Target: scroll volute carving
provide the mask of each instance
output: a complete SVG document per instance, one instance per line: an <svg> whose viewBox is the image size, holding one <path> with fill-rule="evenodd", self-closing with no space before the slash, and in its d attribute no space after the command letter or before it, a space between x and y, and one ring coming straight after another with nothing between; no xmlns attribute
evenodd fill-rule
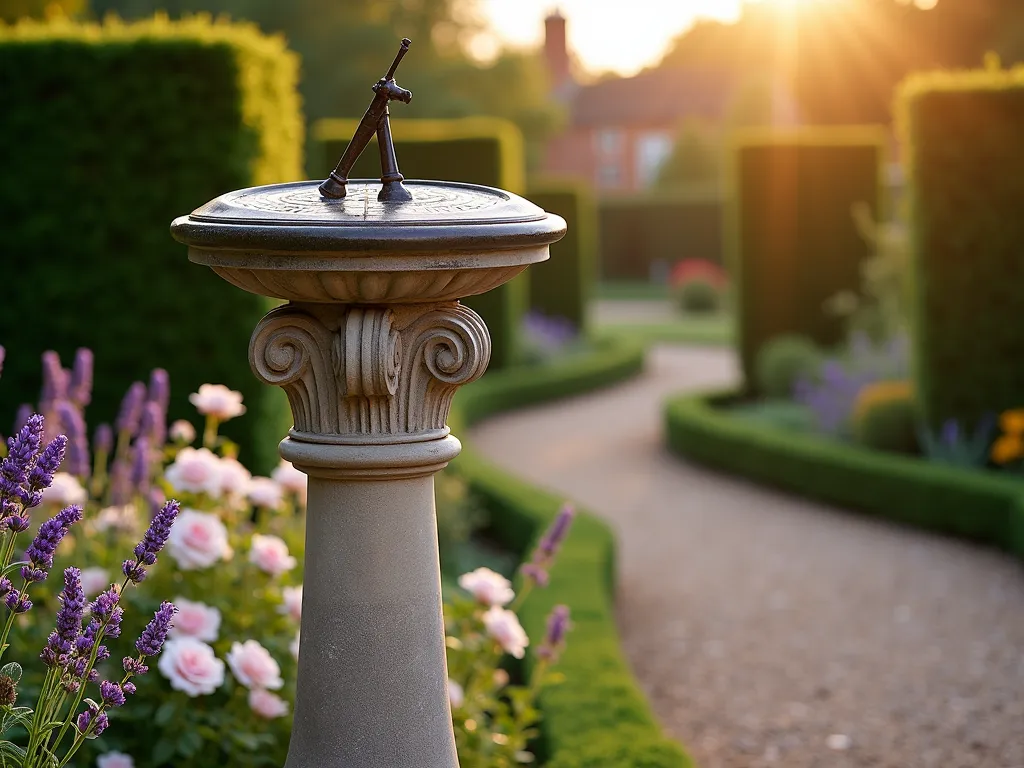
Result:
<svg viewBox="0 0 1024 768"><path fill-rule="evenodd" d="M406 306L394 310L380 307L340 306L318 312L320 318L290 305L273 311L258 325L249 348L253 370L263 382L285 388L293 413L296 430L305 439L315 439L315 435L403 435L443 430L456 388L480 377L486 369L492 345L484 323L475 312L456 303L438 305Z"/></svg>

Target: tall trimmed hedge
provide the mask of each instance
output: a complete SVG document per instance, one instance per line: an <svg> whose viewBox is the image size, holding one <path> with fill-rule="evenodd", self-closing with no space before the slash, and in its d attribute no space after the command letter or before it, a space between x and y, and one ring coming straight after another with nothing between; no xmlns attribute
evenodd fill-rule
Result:
<svg viewBox="0 0 1024 768"><path fill-rule="evenodd" d="M500 188L516 194L525 192L525 165L522 135L513 123L498 118L476 117L444 120L424 119L401 119L399 106L394 109L391 122L393 139L400 169L405 178L454 181ZM485 294L466 298L462 302L477 311L487 323L492 339L491 369L499 369L518 362L520 350L519 338L523 317L528 308L529 278L524 274ZM314 178L324 178L336 165L358 125L358 119L325 119L315 122L312 132L316 147L310 158L320 158L317 164L310 163L310 175ZM351 178L379 178L381 173L377 143L375 138L359 158L350 174Z"/></svg>
<svg viewBox="0 0 1024 768"><path fill-rule="evenodd" d="M899 100L908 155L914 302L916 392L924 417L935 426L952 417L972 426L985 414L1024 405L1024 212L1024 66L1007 71L992 70L936 73L911 77L901 88Z"/></svg>
<svg viewBox="0 0 1024 768"><path fill-rule="evenodd" d="M170 418L196 417L186 397L204 382L222 383L243 392L250 414L226 426L225 432L240 443L242 460L266 469L289 422L282 394L257 382L249 369L247 350L252 329L268 308L267 300L232 287L206 268L188 262L185 249L169 236L170 221L229 190L299 177L304 129L296 89L299 62L279 38L263 36L254 26L212 22L200 16L178 23L160 19L130 24L85 25L24 23L0 29L0 92L3 96L0 142L6 149L0 183L0 225L4 240L4 275L9 280L0 312L0 343L8 347L0 392L1 423L9 425L19 402L37 402L40 385L40 352L51 347L69 364L78 345L93 348L96 362L95 388L87 416L92 423L113 419L126 386L158 366L169 369L171 380Z"/></svg>
<svg viewBox="0 0 1024 768"><path fill-rule="evenodd" d="M720 192L712 189L705 192L687 193L662 193L623 198L611 198L600 201L598 210L600 239L599 273L603 280L648 280L655 276L656 269L663 265L668 269L676 262L686 259L702 259L718 263L722 262L722 201Z"/></svg>
<svg viewBox="0 0 1024 768"><path fill-rule="evenodd" d="M824 302L842 290L858 291L861 282L859 266L871 249L858 232L851 211L855 203L867 203L876 217L881 207L882 174L887 138L884 128L867 126L805 129L790 131L747 130L735 134L730 154L731 200L725 231L727 265L735 282L741 364L748 390L754 390L754 366L757 352L768 339L785 334L803 334L825 346L841 340L841 322L825 313Z"/></svg>
<svg viewBox="0 0 1024 768"><path fill-rule="evenodd" d="M546 315L566 318L580 331L585 331L587 324L587 309L597 279L597 234L596 205L590 189L583 184L564 182L550 182L529 187L526 196L538 206L563 218L567 224L567 232L564 238L550 246L551 259L528 268L530 307Z"/></svg>

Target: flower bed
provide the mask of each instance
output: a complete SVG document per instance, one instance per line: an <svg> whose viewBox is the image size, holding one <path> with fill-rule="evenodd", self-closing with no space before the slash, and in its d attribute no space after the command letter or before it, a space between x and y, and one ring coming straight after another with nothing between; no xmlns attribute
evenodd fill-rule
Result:
<svg viewBox="0 0 1024 768"><path fill-rule="evenodd" d="M550 575L550 586L535 593L519 614L529 636L543 636L545 618L555 604L571 605L574 629L559 665L565 682L542 692L539 701L544 716L537 750L540 761L551 768L635 768L684 768L692 763L677 744L664 736L630 670L621 649L614 619L614 535L604 523L584 512L579 515ZM596 339L592 352L539 368L494 373L458 394L450 421L455 434L463 434L469 424L493 414L590 390L626 379L642 370L644 347L638 342L615 336ZM524 555L559 510L561 499L518 479L483 460L468 445L454 465L491 509L491 533L508 548ZM528 648L525 660L528 672L538 661Z"/></svg>
<svg viewBox="0 0 1024 768"><path fill-rule="evenodd" d="M949 466L914 457L876 451L819 436L791 431L734 417L727 412L727 406L739 400L737 393L729 391L709 394L678 396L667 403L665 411L668 447L688 459L811 498L902 523L993 545L1024 558L1024 486L1019 479L984 471Z"/></svg>

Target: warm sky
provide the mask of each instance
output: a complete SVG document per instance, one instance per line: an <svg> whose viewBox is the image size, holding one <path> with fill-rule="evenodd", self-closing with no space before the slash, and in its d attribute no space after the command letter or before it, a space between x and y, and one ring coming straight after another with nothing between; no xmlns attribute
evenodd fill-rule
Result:
<svg viewBox="0 0 1024 768"><path fill-rule="evenodd" d="M479 8L501 40L514 45L536 45L543 36L543 18L556 6L567 19L569 45L590 72L610 70L631 75L646 65L656 62L671 40L699 17L710 17L725 20L737 19L742 0L479 0Z"/></svg>

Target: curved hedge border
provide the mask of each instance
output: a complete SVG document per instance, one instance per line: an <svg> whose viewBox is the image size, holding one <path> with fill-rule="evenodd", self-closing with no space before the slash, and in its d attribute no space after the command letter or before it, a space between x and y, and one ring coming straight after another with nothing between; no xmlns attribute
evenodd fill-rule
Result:
<svg viewBox="0 0 1024 768"><path fill-rule="evenodd" d="M543 636L546 616L552 606L561 602L571 606L574 629L559 666L566 681L543 692L539 701L544 713L538 756L550 768L687 768L693 764L678 744L665 737L623 656L614 619L614 538L609 526L586 512L580 513L551 573L550 586L534 592L521 611L522 624L532 638ZM489 415L610 385L638 373L643 369L644 345L617 336L600 338L593 353L577 356L544 368L495 372L457 394L450 420L454 433L463 433L470 424ZM533 486L493 466L467 446L453 465L495 513L491 521L491 532L510 549L524 556L558 511L563 498ZM535 660L528 652L527 665Z"/></svg>
<svg viewBox="0 0 1024 768"><path fill-rule="evenodd" d="M668 445L675 453L703 464L809 497L905 524L989 544L1024 558L1024 484L1019 480L893 454L885 454L812 436L780 431L768 425L751 424L723 413L720 407L737 398L735 391L679 396L668 401L665 410Z"/></svg>

